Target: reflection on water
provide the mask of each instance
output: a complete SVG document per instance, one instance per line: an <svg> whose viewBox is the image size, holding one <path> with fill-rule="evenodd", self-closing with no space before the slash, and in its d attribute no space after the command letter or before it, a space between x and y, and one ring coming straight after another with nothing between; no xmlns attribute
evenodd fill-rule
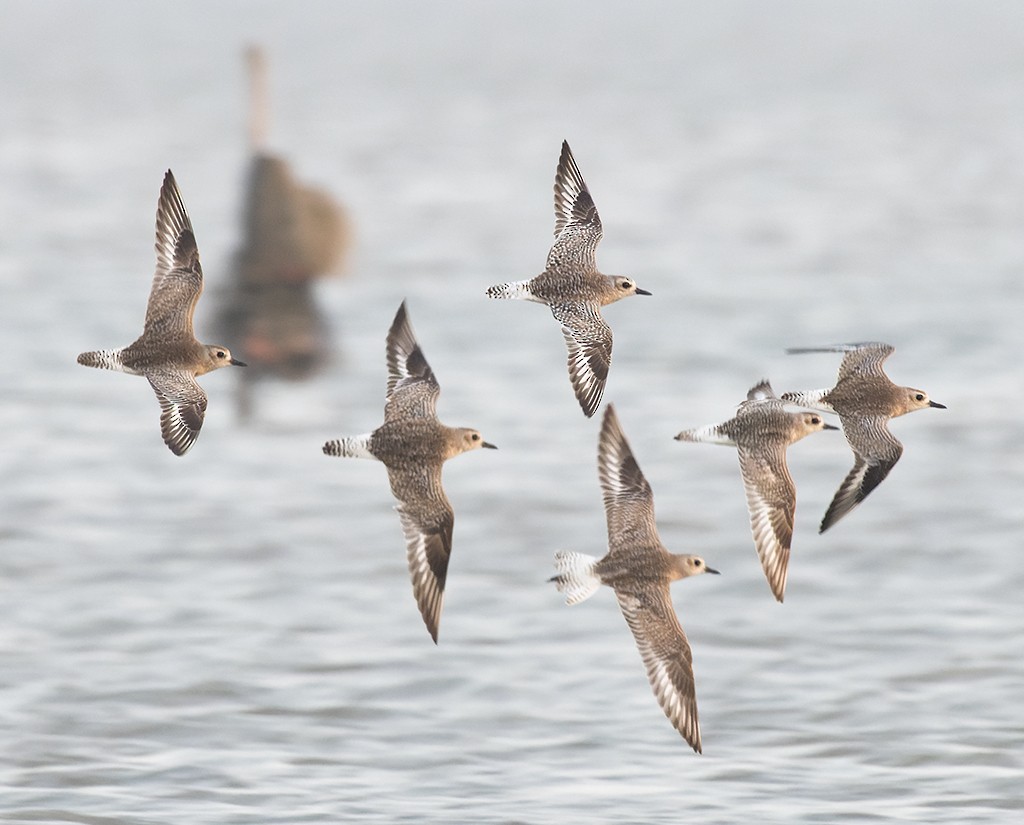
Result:
<svg viewBox="0 0 1024 825"><path fill-rule="evenodd" d="M242 245L234 257L229 286L223 293L217 325L225 339L239 342L239 350L251 368L239 381L237 390L238 412L245 419L253 414L253 382L270 377L303 380L322 368L330 354L330 326L318 304L313 285L316 280L339 271L352 238L345 211L325 192L297 181L287 161L266 151L267 103L265 57L261 49L252 46L245 52L250 75L250 140L253 151L245 186Z"/></svg>
<svg viewBox="0 0 1024 825"><path fill-rule="evenodd" d="M0 783L0 817L13 821L136 823L446 822L1010 822L1020 817L1024 742L1020 533L1024 521L1023 326L1024 192L1024 8L989 4L759 4L302 4L294 15L276 4L175 5L9 4L0 33L0 214L17 217L0 224L0 427ZM210 400L202 440L181 460L161 445L147 383L78 367L74 356L97 341L135 337L152 276L152 183L169 166L182 182L212 294L231 285L242 147L237 54L252 39L274 54L280 143L301 153L301 176L345 196L361 238L349 279L317 282L321 315L343 334L345 355L305 382L265 382L253 426L239 428L223 370L203 381ZM597 421L583 419L565 378L565 343L544 307L487 301L485 287L539 273L551 239L551 165L564 138L582 160L604 224L600 268L636 277L654 296L608 307L616 353L607 391L654 493L659 532L671 551L698 553L723 574L672 594L693 651L705 755L693 755L658 710L612 593L569 609L547 581L556 549L602 555L606 530L596 472ZM821 537L816 527L851 459L842 437L805 439L787 453L799 497L785 605L771 598L753 548L735 453L673 442L681 427L718 418L763 376L779 391L832 385L835 362L785 356L784 348L881 339L897 346L889 376L925 387L949 409L891 423L907 450L888 478L858 509ZM383 466L325 459L319 445L338 432L364 433L380 422L386 328L403 297L441 387L440 418L477 426L501 447L489 462L449 461L443 483L457 513L440 646L426 639L409 586L403 541ZM216 341L210 308L199 302L197 337Z"/></svg>

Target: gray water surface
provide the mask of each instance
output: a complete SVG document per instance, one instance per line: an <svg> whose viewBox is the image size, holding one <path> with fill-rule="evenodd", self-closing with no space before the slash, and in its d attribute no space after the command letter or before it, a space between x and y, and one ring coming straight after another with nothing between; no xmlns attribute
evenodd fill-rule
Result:
<svg viewBox="0 0 1024 825"><path fill-rule="evenodd" d="M1012 3L290 3L189 3L0 3L0 575L0 820L16 822L137 823L712 823L1016 822L1024 809L1024 563L1020 560L1024 518L1024 323L1024 8ZM213 310L237 241L246 161L244 44L262 42L270 57L273 147L347 204L359 234L351 279L324 283L318 294L335 325L339 354L328 371L308 384L267 383L252 426L235 421L229 371L202 378L211 401L201 439L183 460L160 444L157 405L145 381L76 366L78 351L128 344L140 331L151 274L154 211L163 170L173 168L195 225L208 285L195 320L200 338L217 341ZM539 272L552 236L551 187L561 139L569 139L605 222L601 268L631 275L652 294L605 310L617 337L608 391L654 494L662 540L675 552L699 552L724 575L677 583L673 597L693 648L705 754L693 754L659 711L611 591L569 609L546 581L556 549L602 554L606 535L595 464L598 421L580 416L565 373L563 340L548 311L533 304L488 302L485 287ZM785 356L785 347L879 339L896 345L888 374L948 405L893 422L906 453L865 504L822 537L816 526L853 459L839 433L816 434L789 451L800 498L786 604L774 603L755 557L735 453L671 440L678 429L724 420L754 382L768 376L778 391L831 385L838 355ZM401 531L381 465L323 457L323 440L368 431L382 420L385 332L402 298L442 388L441 419L478 428L501 449L463 455L444 470L457 520L439 647L431 644L411 597Z"/></svg>

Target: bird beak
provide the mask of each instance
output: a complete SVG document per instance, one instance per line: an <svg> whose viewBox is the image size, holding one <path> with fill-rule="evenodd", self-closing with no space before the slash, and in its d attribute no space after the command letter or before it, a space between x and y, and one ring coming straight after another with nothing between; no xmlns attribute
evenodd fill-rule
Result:
<svg viewBox="0 0 1024 825"><path fill-rule="evenodd" d="M933 401L929 401L929 406L931 407L943 409L947 409L948 408L944 405Z"/></svg>
<svg viewBox="0 0 1024 825"><path fill-rule="evenodd" d="M718 570L705 566L705 572L707 573L719 575L721 573Z"/></svg>
<svg viewBox="0 0 1024 825"><path fill-rule="evenodd" d="M652 293L646 290L640 288L636 288L635 290L635 294L648 296L652 295Z"/></svg>
<svg viewBox="0 0 1024 825"><path fill-rule="evenodd" d="M826 423L822 426L824 430L839 430L840 428L834 425L833 425Z"/></svg>
<svg viewBox="0 0 1024 825"><path fill-rule="evenodd" d="M498 449L497 446L487 442L482 442L481 447L483 448L494 449Z"/></svg>
<svg viewBox="0 0 1024 825"><path fill-rule="evenodd" d="M242 367L247 367L248 365L244 362L233 358L228 362L232 365Z"/></svg>

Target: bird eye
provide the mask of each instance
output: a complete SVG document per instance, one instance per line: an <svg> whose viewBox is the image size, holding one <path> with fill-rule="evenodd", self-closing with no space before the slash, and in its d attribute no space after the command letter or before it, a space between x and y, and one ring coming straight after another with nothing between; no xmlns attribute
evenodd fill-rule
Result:
<svg viewBox="0 0 1024 825"><path fill-rule="evenodd" d="M628 280L624 280L621 285L621 288L625 290L625 289L629 289L632 287L632 283Z"/></svg>
<svg viewBox="0 0 1024 825"><path fill-rule="evenodd" d="M814 416L811 419L811 423L815 425L819 424L821 421L820 417Z"/></svg>
<svg viewBox="0 0 1024 825"><path fill-rule="evenodd" d="M473 433L471 437L473 441L479 441L480 439L480 435L476 433Z"/></svg>
<svg viewBox="0 0 1024 825"><path fill-rule="evenodd" d="M217 357L221 359L225 358L227 354L223 351L218 351L217 353Z"/></svg>
<svg viewBox="0 0 1024 825"><path fill-rule="evenodd" d="M925 398L924 394L920 393L916 393L915 398L919 402L924 400Z"/></svg>
<svg viewBox="0 0 1024 825"><path fill-rule="evenodd" d="M702 566L702 562L699 558L694 561L694 565L698 568Z"/></svg>

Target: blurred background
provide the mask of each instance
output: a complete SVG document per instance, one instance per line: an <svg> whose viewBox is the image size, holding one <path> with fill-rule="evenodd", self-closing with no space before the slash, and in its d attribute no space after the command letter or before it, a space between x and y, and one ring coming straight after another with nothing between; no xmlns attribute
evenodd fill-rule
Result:
<svg viewBox="0 0 1024 825"><path fill-rule="evenodd" d="M1024 285L1024 8L1012 2L418 3L1 2L0 40L0 588L0 820L115 823L480 822L1010 822L1024 806L1022 543ZM602 554L607 540L595 465L598 420L581 416L566 375L563 336L544 307L486 299L487 286L539 273L553 237L552 184L561 140L569 140L606 227L598 264L654 293L606 309L616 344L607 392L654 491L662 540L674 552L699 552L724 575L677 583L673 597L693 649L705 755L695 756L660 713L611 591L569 609L546 581L556 549ZM195 227L207 282L196 316L197 338L247 352L244 255L254 237L250 195L261 156L319 196L339 222L334 258L301 276L305 319L263 337L271 348L306 331L309 367L240 386L242 369L203 376L210 404L200 441L180 460L160 443L158 406L145 380L78 367L77 352L128 345L140 332L154 265L153 226L161 177L173 168ZM755 381L768 376L778 392L832 385L839 355L784 355L784 348L866 340L893 343L888 375L947 405L892 422L906 453L865 504L822 537L816 525L853 458L839 433L817 434L789 450L799 505L785 605L775 604L755 558L735 452L671 440L681 428L725 420ZM444 470L457 521L439 646L431 644L412 599L401 532L382 465L323 457L325 439L370 431L383 420L385 333L402 299L442 389L438 412L445 423L477 427L501 449L460 456ZM248 47L266 56L266 128L254 133Z"/></svg>

